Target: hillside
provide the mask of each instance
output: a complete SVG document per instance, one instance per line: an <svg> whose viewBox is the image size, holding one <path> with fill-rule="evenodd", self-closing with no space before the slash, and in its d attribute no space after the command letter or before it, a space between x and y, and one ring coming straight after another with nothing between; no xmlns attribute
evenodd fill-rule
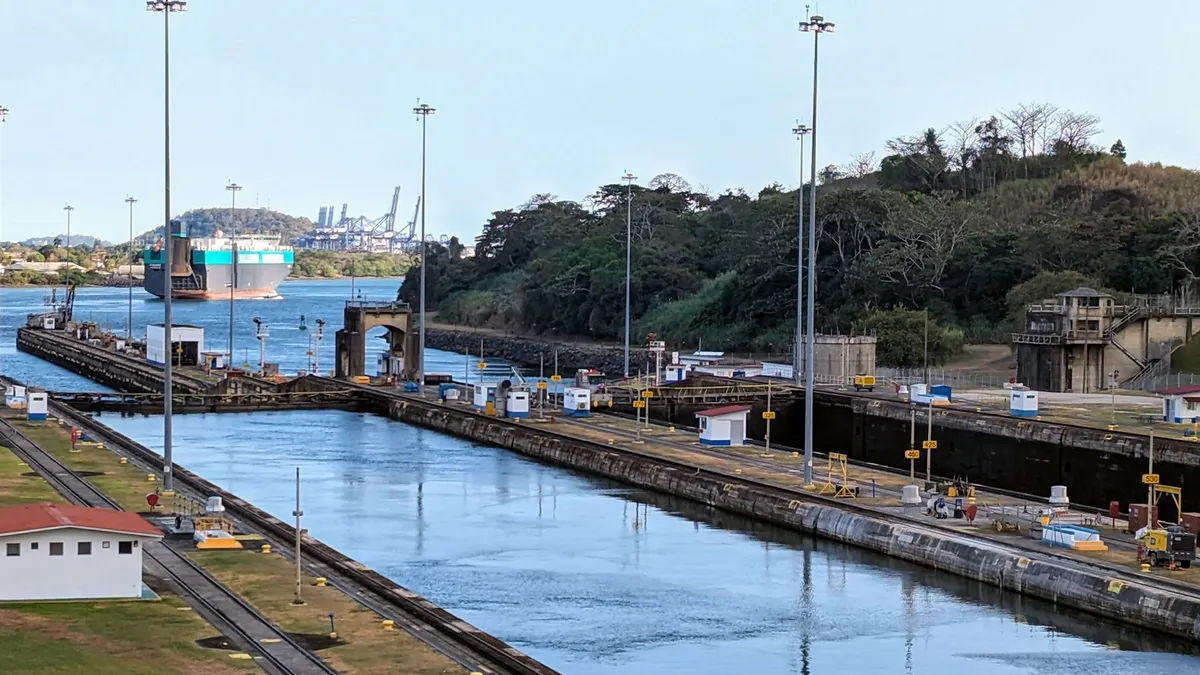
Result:
<svg viewBox="0 0 1200 675"><path fill-rule="evenodd" d="M232 211L228 208L204 208L189 210L177 217L187 225L190 237L210 237L219 228L226 233L249 234L247 233L281 235L285 243L314 227L313 222L306 217L297 217L264 208L239 208ZM159 228L142 234L141 237L149 239L161 235L163 231Z"/></svg>
<svg viewBox="0 0 1200 675"><path fill-rule="evenodd" d="M931 317L931 351L938 360L970 343L1004 343L1024 303L1082 284L1124 293L1187 292L1200 271L1200 173L1156 164L1127 164L1120 139L1105 150L1098 146L1099 119L1038 103L888 141L888 155L877 163L870 154L819 172L816 328L822 332L876 331L881 364L919 364L925 309ZM795 328L798 193L770 185L753 196L737 190L715 196L694 190L678 176L667 174L632 189L632 312L636 342L652 331L673 344L760 351L790 351ZM429 259L429 299L443 321L532 332L553 332L617 340L623 331L626 187L607 184L581 203L538 196L520 207L497 211L485 225L472 259L439 247ZM413 296L417 284L406 282L401 292Z"/></svg>

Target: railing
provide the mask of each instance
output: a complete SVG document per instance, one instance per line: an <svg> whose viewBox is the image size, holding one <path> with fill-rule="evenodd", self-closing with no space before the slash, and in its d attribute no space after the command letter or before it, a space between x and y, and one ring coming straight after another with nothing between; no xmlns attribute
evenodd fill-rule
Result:
<svg viewBox="0 0 1200 675"><path fill-rule="evenodd" d="M1192 373L1168 373L1158 374L1152 368L1144 375L1140 375L1120 384L1123 389L1153 392L1171 388L1200 384L1200 374Z"/></svg>
<svg viewBox="0 0 1200 675"><path fill-rule="evenodd" d="M346 301L346 308L354 308L372 310L411 311L411 307L408 302L392 301L350 300Z"/></svg>
<svg viewBox="0 0 1200 675"><path fill-rule="evenodd" d="M1058 333L1011 333L1011 342L1014 344L1029 344L1052 345L1060 344L1064 336Z"/></svg>

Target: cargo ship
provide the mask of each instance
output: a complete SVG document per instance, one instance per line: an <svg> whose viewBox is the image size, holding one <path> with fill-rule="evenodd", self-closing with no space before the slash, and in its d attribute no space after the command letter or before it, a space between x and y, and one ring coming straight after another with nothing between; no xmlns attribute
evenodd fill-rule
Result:
<svg viewBox="0 0 1200 675"><path fill-rule="evenodd" d="M172 268L169 272L165 269L166 255L165 245L161 238L144 251L145 274L144 290L158 297L164 297L169 277L173 299L230 299L231 289L233 297L244 299L266 299L279 297L277 287L291 272L294 261L293 248L282 244L279 236L257 235L227 237L218 229L212 237L191 239L183 222L172 220L171 224Z"/></svg>

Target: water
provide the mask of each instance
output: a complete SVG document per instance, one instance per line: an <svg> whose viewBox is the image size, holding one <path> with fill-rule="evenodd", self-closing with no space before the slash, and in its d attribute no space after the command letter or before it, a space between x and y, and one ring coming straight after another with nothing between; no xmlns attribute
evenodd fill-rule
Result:
<svg viewBox="0 0 1200 675"><path fill-rule="evenodd" d="M375 416L333 410L175 417L176 461L290 522L295 466L302 470L306 527L319 538L566 673L589 675L628 673L780 673L784 674L905 673L1168 675L1200 671L1200 659L1191 646L876 555L526 460L505 450L477 445ZM307 335L291 327L304 312L311 331L318 316L329 322L321 363L332 363L332 344L349 282L287 282L282 301L239 301L234 308L244 321L257 314L272 324L267 356L289 371L306 366ZM99 390L99 386L12 349L14 327L42 305L40 289L1 289L0 366L17 377L54 389ZM123 329L127 296L124 289L79 289L76 315ZM215 350L227 334L227 303L177 303L179 321L203 325ZM102 420L154 449L162 446L162 418L107 415ZM135 290L134 330L161 316L161 302L140 298ZM460 373L463 356L430 351L427 370ZM394 298L395 280L358 281L371 299ZM238 342L250 348L254 325L239 326Z"/></svg>
<svg viewBox="0 0 1200 675"><path fill-rule="evenodd" d="M271 300L238 300L234 302L235 351L237 363L257 368L260 352L253 319L258 316L269 328L264 350L267 362L278 362L283 374L309 369L308 349L318 353L321 370L327 374L334 367L335 333L342 325L344 304L351 296L350 280L286 280L279 288L282 298ZM109 391L105 387L15 349L15 329L25 323L28 314L46 311L44 302L49 288L0 288L0 366L9 375L57 391ZM130 309L128 288L82 287L77 289L74 318L93 322L121 335L125 332ZM176 301L172 306L174 324L189 324L204 327L205 350L227 352L229 331L229 302ZM426 372L452 373L459 382L466 376L474 382L481 374L477 367L479 359L437 350L426 350ZM132 306L132 335L143 340L146 324L163 322L163 302L139 288L134 288ZM357 279L354 283L354 296L370 300L395 300L400 279ZM386 349L383 327L368 332L366 370L374 375L376 354ZM488 367L482 374L486 382L506 377L512 364L485 355ZM316 343L316 319L327 321L322 341ZM302 315L307 330L300 329Z"/></svg>
<svg viewBox="0 0 1200 675"><path fill-rule="evenodd" d="M1183 643L1063 611L975 583L842 546L533 462L498 448L481 446L372 415L335 411L176 416L176 461L285 520L291 521L294 466L302 467L304 524L315 536L566 673L588 675L627 673L916 673L1140 675L1197 672L1200 662ZM150 447L161 448L161 418L105 416L102 420Z"/></svg>

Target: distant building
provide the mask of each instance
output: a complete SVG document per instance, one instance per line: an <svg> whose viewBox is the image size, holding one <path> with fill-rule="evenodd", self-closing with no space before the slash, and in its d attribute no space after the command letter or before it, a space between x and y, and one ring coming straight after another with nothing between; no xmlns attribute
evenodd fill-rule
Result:
<svg viewBox="0 0 1200 675"><path fill-rule="evenodd" d="M83 271L84 268L76 264L69 262L36 262L20 261L12 263L5 268L5 272L28 271L32 271L47 274L53 273L58 275L63 269L74 271Z"/></svg>
<svg viewBox="0 0 1200 675"><path fill-rule="evenodd" d="M142 551L146 543L161 539L164 533L134 513L46 502L0 508L0 601L27 601L126 598L136 598L142 595Z"/></svg>
<svg viewBox="0 0 1200 675"><path fill-rule="evenodd" d="M1170 353L1200 331L1200 304L1172 296L1136 296L1127 304L1118 303L1111 295L1083 286L1026 307L1025 331L1012 334L1011 340L1017 351L1017 380L1033 389L1054 392L1094 392L1109 388L1110 378L1119 383L1169 367Z"/></svg>

